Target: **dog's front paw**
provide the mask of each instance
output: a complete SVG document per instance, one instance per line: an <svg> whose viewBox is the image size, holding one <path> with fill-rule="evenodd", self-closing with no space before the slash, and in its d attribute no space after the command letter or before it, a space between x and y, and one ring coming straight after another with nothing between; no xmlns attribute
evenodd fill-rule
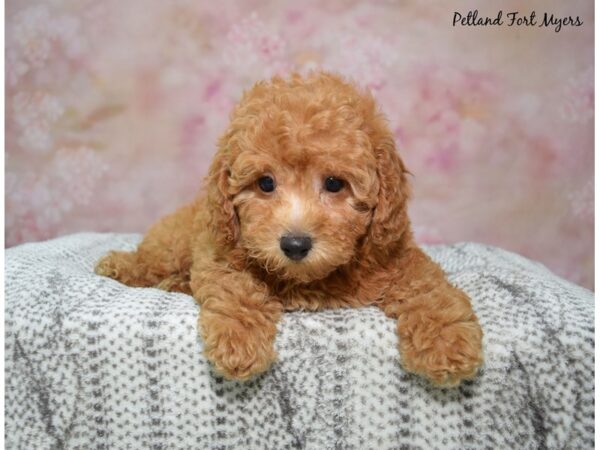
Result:
<svg viewBox="0 0 600 450"><path fill-rule="evenodd" d="M232 323L227 324L219 323L203 323L200 319L200 328L205 345L204 353L214 365L216 369L228 379L245 380L255 375L266 371L276 359L276 354L273 347L273 340L270 333L260 329L246 327L240 324Z"/></svg>
<svg viewBox="0 0 600 450"><path fill-rule="evenodd" d="M482 346L482 332L478 321L460 321L441 326L436 323L423 323L409 327L410 332L406 334L406 328L400 335L400 349L403 366L408 371L425 376L435 384L441 387L450 387L458 385L462 380L473 378L483 363ZM399 323L399 327L403 329L403 325Z"/></svg>
<svg viewBox="0 0 600 450"><path fill-rule="evenodd" d="M95 265L94 272L98 275L112 278L116 278L118 276L118 272L115 264L114 263L114 258L112 254L109 254L102 257Z"/></svg>
<svg viewBox="0 0 600 450"><path fill-rule="evenodd" d="M108 277L126 283L136 280L136 258L135 253L120 251L111 251L100 259L95 265L94 272L98 275Z"/></svg>

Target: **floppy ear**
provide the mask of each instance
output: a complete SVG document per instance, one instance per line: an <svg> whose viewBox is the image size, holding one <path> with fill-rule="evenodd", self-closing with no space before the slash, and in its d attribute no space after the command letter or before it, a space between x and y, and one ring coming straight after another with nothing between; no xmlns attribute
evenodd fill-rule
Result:
<svg viewBox="0 0 600 450"><path fill-rule="evenodd" d="M228 191L230 171L227 161L226 155L222 149L219 149L210 167L206 181L207 185L207 193L209 213L209 226L215 238L217 244L222 247L233 246L239 237L239 225L237 215L234 208L231 197Z"/></svg>
<svg viewBox="0 0 600 450"><path fill-rule="evenodd" d="M406 176L407 172L403 163L396 151L393 136L387 129L378 131L372 141L377 163L377 173L379 180L379 189L377 201L368 235L371 245L384 250L393 243L410 238L410 225L407 213L407 203L410 193Z"/></svg>

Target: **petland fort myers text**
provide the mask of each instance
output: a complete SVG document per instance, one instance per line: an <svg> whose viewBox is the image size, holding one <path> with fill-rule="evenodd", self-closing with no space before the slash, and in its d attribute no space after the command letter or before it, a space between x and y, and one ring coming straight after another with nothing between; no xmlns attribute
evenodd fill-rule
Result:
<svg viewBox="0 0 600 450"><path fill-rule="evenodd" d="M528 14L523 14L516 11L505 13L501 10L494 16L480 16L478 10L472 10L465 14L458 12L454 12L452 26L497 26L520 27L524 26L529 27L549 28L558 33L565 27L578 27L583 25L583 20L578 16L560 16L546 12L538 15L534 10Z"/></svg>

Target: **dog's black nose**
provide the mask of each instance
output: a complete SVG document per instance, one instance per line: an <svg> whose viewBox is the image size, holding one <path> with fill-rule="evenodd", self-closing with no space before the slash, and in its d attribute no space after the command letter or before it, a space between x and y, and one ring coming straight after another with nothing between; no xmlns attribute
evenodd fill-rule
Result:
<svg viewBox="0 0 600 450"><path fill-rule="evenodd" d="M293 260L298 261L302 259L307 256L312 247L312 238L305 236L297 236L289 235L287 236L283 236L280 241L280 247L287 257Z"/></svg>

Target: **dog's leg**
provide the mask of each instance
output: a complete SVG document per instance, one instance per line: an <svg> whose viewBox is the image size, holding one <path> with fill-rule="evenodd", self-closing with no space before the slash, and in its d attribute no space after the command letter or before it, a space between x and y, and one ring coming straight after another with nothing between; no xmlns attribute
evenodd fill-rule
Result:
<svg viewBox="0 0 600 450"><path fill-rule="evenodd" d="M100 259L97 263L94 270L96 274L114 279L129 286L136 287L148 287L153 285L145 275L147 271L146 267L139 262L137 252L111 251Z"/></svg>
<svg viewBox="0 0 600 450"><path fill-rule="evenodd" d="M462 291L449 283L440 267L419 249L415 247L407 250L400 263L398 270L390 280L392 286L380 306L387 315L397 319L397 329L400 341L399 345L403 366L407 371L423 375L436 384L444 387L457 385L462 380L474 377L482 363L482 330L473 311L468 296Z"/></svg>
<svg viewBox="0 0 600 450"><path fill-rule="evenodd" d="M189 282L191 263L191 247L190 243L193 232L193 222L196 205L193 204L180 209L156 223L148 232L136 251L132 252L116 251L111 252L99 260L95 268L97 274L112 278L132 287L156 287L164 290L182 292L191 294Z"/></svg>
<svg viewBox="0 0 600 450"><path fill-rule="evenodd" d="M226 378L243 380L268 369L276 358L274 343L277 330L276 325L282 313L281 303L270 297L265 286L258 283L246 272L240 272L216 263L195 265L192 271L192 288L194 296L201 306L198 322L198 329L203 339L205 355Z"/></svg>

